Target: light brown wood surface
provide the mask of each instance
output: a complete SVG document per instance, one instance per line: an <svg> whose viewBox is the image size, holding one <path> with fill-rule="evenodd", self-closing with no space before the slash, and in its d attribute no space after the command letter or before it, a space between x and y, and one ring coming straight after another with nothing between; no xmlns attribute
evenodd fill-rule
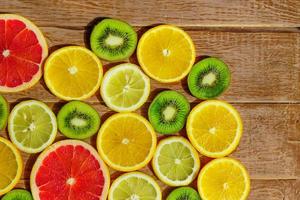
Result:
<svg viewBox="0 0 300 200"><path fill-rule="evenodd" d="M149 27L159 23L166 23L178 25L187 31L191 36L196 46L198 59L202 56L215 56L219 57L229 64L233 79L229 90L219 98L231 102L240 112L243 119L245 128L243 137L238 148L231 156L237 158L242 161L250 172L252 188L249 200L300 200L300 30L300 1L294 0L259 1L221 0L192 0L174 1L170 0L154 1L134 1L128 0L112 1L82 0L78 1L64 0L46 0L34 1L0 0L0 13L13 13L20 14L32 20L39 26L46 36L51 52L62 46L71 45L85 45L85 36L90 27L91 21L98 17L115 17L127 21L133 25L140 35ZM26 91L14 94L4 94L13 107L17 102L31 98L45 101L56 113L64 102L60 100L49 92L42 80L37 85ZM151 95L148 101L138 112L145 116L150 102L158 91L168 88L176 90L185 94L193 106L200 102L189 94L185 79L181 83L173 84L162 84L155 81L151 83ZM25 164L24 172L21 180L17 187L24 187L29 189L29 177L31 168L37 155L30 155L22 154ZM104 104L98 92L88 100L100 113L103 121L113 113ZM103 61L105 70L115 65ZM159 182L166 195L171 190ZM86 140L95 146L95 137ZM132 57L129 61L137 63L136 58ZM2 131L0 135L7 137L6 131ZM112 178L120 174L112 171ZM152 174L148 167L142 170ZM203 164L207 160L202 158ZM57 139L63 138L60 134ZM180 134L185 135L184 130Z"/></svg>

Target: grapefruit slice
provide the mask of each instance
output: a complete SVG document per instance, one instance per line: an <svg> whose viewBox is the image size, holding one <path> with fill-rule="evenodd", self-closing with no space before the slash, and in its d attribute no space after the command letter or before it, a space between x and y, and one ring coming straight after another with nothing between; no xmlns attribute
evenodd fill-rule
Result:
<svg viewBox="0 0 300 200"><path fill-rule="evenodd" d="M1 14L0 17L0 92L18 92L29 88L39 81L42 75L42 64L48 53L48 49L46 41L42 33L32 22L25 18L17 15L9 14Z"/></svg>
<svg viewBox="0 0 300 200"><path fill-rule="evenodd" d="M108 169L104 163L100 158L96 150L88 144L84 142L76 140L64 140L56 143L49 147L43 152L39 156L34 165L31 173L30 182L32 194L35 200L47 200L51 199L62 200L80 200L84 199L95 200L105 200L107 196L110 183L110 177Z"/></svg>

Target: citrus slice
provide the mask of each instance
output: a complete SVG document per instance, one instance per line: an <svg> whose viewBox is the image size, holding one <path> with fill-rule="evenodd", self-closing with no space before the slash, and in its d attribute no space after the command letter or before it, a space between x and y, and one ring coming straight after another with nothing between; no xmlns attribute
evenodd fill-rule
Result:
<svg viewBox="0 0 300 200"><path fill-rule="evenodd" d="M6 126L9 113L9 105L6 99L1 95L0 96L0 130L4 129Z"/></svg>
<svg viewBox="0 0 300 200"><path fill-rule="evenodd" d="M112 184L109 192L109 196L108 200L161 200L162 196L160 188L153 178L143 173L139 172L130 172L132 173L127 173L122 175L115 180Z"/></svg>
<svg viewBox="0 0 300 200"><path fill-rule="evenodd" d="M196 177L200 168L200 161L199 156L197 152L189 142L185 138L177 136L172 136L174 137L169 137L160 141L158 145L152 161L152 165L155 173L160 180L166 184L170 186L181 186L190 184Z"/></svg>
<svg viewBox="0 0 300 200"><path fill-rule="evenodd" d="M175 82L179 81L185 77L189 72L194 64L195 58L195 48L192 40L188 34L181 29L177 27L169 25L159 25L149 30L143 34L138 44L137 51L137 55L139 63L147 75L156 80L160 82Z"/></svg>
<svg viewBox="0 0 300 200"><path fill-rule="evenodd" d="M222 157L226 156L233 152L237 147L239 143L240 139L242 135L243 127L242 121L238 112L234 107L227 103L222 101L214 100L209 100L201 103L196 106L191 112L188 118L186 127L188 136L191 142L196 149L202 154L206 156L215 158Z"/></svg>
<svg viewBox="0 0 300 200"><path fill-rule="evenodd" d="M110 182L110 178L108 169L104 163L100 158L96 150L88 144L84 142L76 140L63 140L52 145L39 155L33 167L30 178L30 185L33 197L36 200L44 200L55 199L66 200L70 199L75 200L100 200L106 200Z"/></svg>
<svg viewBox="0 0 300 200"><path fill-rule="evenodd" d="M8 140L1 137L0 138L0 196L8 192L15 187L15 186L18 182L20 180L23 169L23 162L20 154L16 147L9 141Z"/></svg>
<svg viewBox="0 0 300 200"><path fill-rule="evenodd" d="M239 162L231 158L219 158L210 162L206 165L204 167L201 171L198 178L198 190L203 200L222 200L227 199L246 200L249 194L250 190L250 179L247 171L243 165Z"/></svg>
<svg viewBox="0 0 300 200"><path fill-rule="evenodd" d="M148 97L150 93L150 79L140 70L138 66L130 63L126 63L115 66L105 73L101 87L101 94L102 98L107 106L113 110L119 112L128 112L136 110L142 106L146 102Z"/></svg>
<svg viewBox="0 0 300 200"><path fill-rule="evenodd" d="M103 73L102 65L99 59L89 50L83 47L75 46L67 46L69 47L64 47L53 52L46 61L44 70L45 72L44 76L45 82L47 86L53 94L62 99L67 100L80 100L89 98L91 96L98 90Z"/></svg>
<svg viewBox="0 0 300 200"><path fill-rule="evenodd" d="M11 141L22 151L29 153L37 153L42 151L48 146L53 143L57 133L57 127L56 118L54 114L49 107L45 104L41 102L34 100L28 100L20 103L15 106L12 111L9 117L8 122L8 130Z"/></svg>
<svg viewBox="0 0 300 200"><path fill-rule="evenodd" d="M116 170L123 171L132 171L137 170L145 166L151 159L154 153L156 147L157 139L154 130L150 124L146 119L139 115L134 113L119 113L113 115L106 120L100 129L97 140L97 147L100 155L108 165L112 168Z"/></svg>
<svg viewBox="0 0 300 200"><path fill-rule="evenodd" d="M11 14L0 14L0 92L18 92L29 88L38 82L42 75L42 65L44 60L48 54L48 49L46 41L40 30L29 20L20 16Z"/></svg>

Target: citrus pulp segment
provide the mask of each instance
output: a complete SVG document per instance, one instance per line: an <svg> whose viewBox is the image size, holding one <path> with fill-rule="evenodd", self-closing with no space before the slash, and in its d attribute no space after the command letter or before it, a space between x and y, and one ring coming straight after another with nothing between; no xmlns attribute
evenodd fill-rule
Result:
<svg viewBox="0 0 300 200"><path fill-rule="evenodd" d="M192 40L188 34L181 29L177 27L169 25L159 25L149 30L143 34L138 44L137 51L137 56L139 63L147 75L156 80L160 82L175 82L179 81L185 77L189 72L194 64L195 58L195 48Z"/></svg>
<svg viewBox="0 0 300 200"><path fill-rule="evenodd" d="M110 178L108 169L104 163L100 158L96 150L88 144L84 142L76 140L64 140L56 143L47 148L45 151L40 154L33 167L30 179L30 183L32 194L35 200L46 200L51 199L70 200L68 199L77 200L81 200L85 199L94 200L105 200L107 196L110 182Z"/></svg>
<svg viewBox="0 0 300 200"><path fill-rule="evenodd" d="M48 54L48 49L46 41L41 31L32 22L25 18L18 15L10 14L0 14L0 85L0 92L18 92L29 88L38 82L42 75L42 65L44 60Z"/></svg>
<svg viewBox="0 0 300 200"><path fill-rule="evenodd" d="M174 137L169 137L160 141L158 145L152 161L152 165L155 173L159 179L169 186L182 186L190 184L196 177L200 168L200 161L199 156L197 152L189 142L185 138L177 136L172 136Z"/></svg>
<svg viewBox="0 0 300 200"><path fill-rule="evenodd" d="M109 200L117 200L115 199L122 200L161 200L162 196L160 188L153 178L143 173L139 172L130 172L132 173L127 173L122 175L115 180L112 184L109 193Z"/></svg>
<svg viewBox="0 0 300 200"><path fill-rule="evenodd" d="M23 169L23 162L21 156L21 155L15 146L8 140L4 138L0 137L0 196L8 192L15 187L15 186L18 182L20 180Z"/></svg>
<svg viewBox="0 0 300 200"><path fill-rule="evenodd" d="M210 162L206 165L204 167L201 171L198 178L198 190L203 200L218 200L231 199L246 200L249 194L250 190L250 180L249 175L247 171L243 165L239 162L231 158L219 158Z"/></svg>
<svg viewBox="0 0 300 200"><path fill-rule="evenodd" d="M79 100L86 99L93 95L99 88L103 73L102 65L98 57L89 50L83 47L75 46L68 46L57 50L50 55L46 61L45 65L44 74L45 83L52 93L58 97L65 100Z"/></svg>
<svg viewBox="0 0 300 200"><path fill-rule="evenodd" d="M242 135L243 127L242 121L238 112L233 106L225 102L216 100L209 100L203 102L199 104L194 108L192 110L188 118L186 127L188 136L191 142L196 149L202 154L206 156L215 158L222 157L228 155L234 151L237 147L239 143L240 139Z"/></svg>
<svg viewBox="0 0 300 200"><path fill-rule="evenodd" d="M48 146L53 143L57 133L57 125L56 118L54 114L50 108L45 104L39 101L33 100L28 100L20 103L15 106L11 112L9 117L8 124L8 130L11 141L22 151L29 153L37 153L42 151Z"/></svg>
<svg viewBox="0 0 300 200"><path fill-rule="evenodd" d="M119 113L113 115L107 119L101 127L98 135L97 142L97 147L100 155L107 164L112 168L116 170L123 171L132 171L137 170L145 166L151 159L154 153L156 146L157 140L156 135L152 127L148 121L140 115L133 113Z"/></svg>
<svg viewBox="0 0 300 200"><path fill-rule="evenodd" d="M140 70L138 66L130 63L125 63L116 66L112 68L105 73L101 87L101 96L106 105L113 110L119 112L128 112L136 110L142 106L146 102L148 97L150 93L150 79Z"/></svg>

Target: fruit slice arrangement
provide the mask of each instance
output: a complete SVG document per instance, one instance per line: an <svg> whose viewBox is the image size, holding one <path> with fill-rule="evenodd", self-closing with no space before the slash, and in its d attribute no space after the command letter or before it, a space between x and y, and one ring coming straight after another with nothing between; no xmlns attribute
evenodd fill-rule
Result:
<svg viewBox="0 0 300 200"><path fill-rule="evenodd" d="M100 126L100 117L98 113L94 108L87 104L79 101L72 101L63 106L59 112L57 116L58 126L60 132L69 138L78 139L84 139L90 137L95 134L98 130Z"/></svg>
<svg viewBox="0 0 300 200"><path fill-rule="evenodd" d="M140 70L138 66L129 63L125 63L116 66L112 68L107 72L105 73L101 87L101 95L104 101L108 107L115 111L120 112L130 112L136 110L142 106L146 101L149 95L150 91L150 79Z"/></svg>
<svg viewBox="0 0 300 200"><path fill-rule="evenodd" d="M155 133L150 123L146 119L141 116L137 114L131 113L120 113L112 116L106 120L100 129L97 140L97 147L100 155L108 165L114 169L121 171L132 171L140 169L149 163L155 151L157 141Z"/></svg>
<svg viewBox="0 0 300 200"><path fill-rule="evenodd" d="M136 172L151 162L154 173L160 181L169 186L183 186L172 190L164 199L171 200L246 200L250 190L250 178L244 166L233 158L224 158L236 149L242 136L243 124L238 111L228 103L217 100L207 100L200 103L190 111L190 104L186 96L176 91L165 90L156 95L151 103L146 104L150 92L150 77L162 83L178 82L188 75L187 84L192 96L201 99L212 99L221 95L229 87L231 75L228 66L218 58L206 58L195 64L195 47L189 35L178 27L167 25L160 25L145 32L139 42L135 31L128 23L114 19L104 19L93 28L90 38L91 51L83 47L75 46L64 47L53 52L46 61L44 71L44 80L50 91L59 98L68 101L59 109L57 117L47 105L37 100L23 101L14 106L10 114L8 102L0 94L0 130L4 129L8 120L8 130L11 141L0 137L0 195L4 195L1 200L54 200L105 200L108 196L108 200L159 200L163 199L161 190L155 179L147 174ZM14 15L0 15L0 92L9 92L20 91L30 87L41 78L41 65L47 55L47 47L44 37L35 25L25 18ZM43 151L38 157L31 171L30 184L32 194L28 191L21 189L12 190L20 179L23 167L21 156L17 148L27 153L38 153ZM99 88L101 96L106 106L112 110L120 113L112 114L101 124L100 113L92 105L79 101L91 97ZM100 87L103 71L100 58L110 61L128 61L107 70ZM110 189L110 174L106 164L115 170L128 173L122 174L113 181ZM142 107L145 103L148 107L148 120L136 113L129 113ZM148 76L137 65L128 63L129 58L135 51L138 42L137 56L139 64ZM205 156L217 159L211 161L200 170L200 156L198 152ZM90 138L97 133L97 152L94 147L81 140ZM52 144L57 136L57 124L60 132L69 139ZM179 135L168 137L169 134L185 134L182 130L186 124L187 139ZM198 192L189 186L197 178ZM157 146L157 137L156 132L164 135Z"/></svg>
<svg viewBox="0 0 300 200"><path fill-rule="evenodd" d="M6 193L16 186L15 185L18 183L19 179L20 180L23 169L23 162L20 154L16 147L9 141L1 137L0 138L0 196Z"/></svg>
<svg viewBox="0 0 300 200"><path fill-rule="evenodd" d="M79 100L86 99L93 95L99 87L103 72L101 63L99 59L89 50L85 48L77 46L69 46L57 50L50 55L45 64L44 75L45 82L50 91L57 96L62 99L67 100Z"/></svg>
<svg viewBox="0 0 300 200"><path fill-rule="evenodd" d="M28 100L20 103L14 107L9 117L9 123L8 130L10 138L17 147L21 150L27 153L37 153L42 151L48 146L53 143L56 136L57 130L56 118L54 114L50 108L45 104L41 102L34 100Z"/></svg>
<svg viewBox="0 0 300 200"><path fill-rule="evenodd" d="M18 92L29 88L38 82L42 75L42 64L48 53L48 49L46 41L40 30L29 20L17 15L9 14L0 14L0 85L0 92Z"/></svg>
<svg viewBox="0 0 300 200"><path fill-rule="evenodd" d="M161 140L157 148L154 156L152 161L152 165L155 173L159 178L162 181L166 184L172 186L178 186L187 185L191 183L196 177L200 168L200 162L199 157L197 151L193 147L187 140L182 137L176 137L174 136Z"/></svg>
<svg viewBox="0 0 300 200"><path fill-rule="evenodd" d="M113 19L104 19L95 26L91 34L90 45L95 54L101 58L106 60L113 61L123 60L131 56L135 50L137 43L137 34L131 26L125 22L119 20Z"/></svg>
<svg viewBox="0 0 300 200"><path fill-rule="evenodd" d="M185 125L186 119L190 110L190 105L185 96L175 91L164 91L159 93L152 102L149 108L148 113L148 117L152 125L157 132L163 134L170 134L179 132Z"/></svg>
<svg viewBox="0 0 300 200"><path fill-rule="evenodd" d="M112 183L109 194L109 200L117 200L115 199L126 200L128 199L133 200L161 200L162 196L159 185L157 184L153 178L147 175L140 172L132 172L123 175L119 177Z"/></svg>
<svg viewBox="0 0 300 200"><path fill-rule="evenodd" d="M100 158L96 150L88 144L84 142L76 140L64 140L54 144L43 152L38 158L34 165L31 173L30 182L33 198L36 200L61 199L68 200L66 199L79 200L87 199L94 200L105 200L107 195L110 182L109 172L106 166Z"/></svg>

